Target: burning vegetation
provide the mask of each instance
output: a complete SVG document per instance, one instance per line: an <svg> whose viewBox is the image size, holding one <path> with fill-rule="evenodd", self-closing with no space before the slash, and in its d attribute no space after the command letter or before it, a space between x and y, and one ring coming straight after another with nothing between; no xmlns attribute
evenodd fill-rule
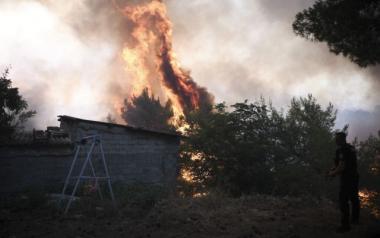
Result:
<svg viewBox="0 0 380 238"><path fill-rule="evenodd" d="M120 9L122 13L127 19L127 24L131 26L131 34L132 38L126 42L122 52L122 57L125 63L126 70L132 77L130 99L135 96L142 94L143 90L147 89L150 93L159 97L164 102L168 100L171 102L175 121L190 111L211 105L213 101L213 96L204 88L199 86L191 77L189 71L183 69L178 62L173 51L172 40L172 25L167 15L165 4L162 1L154 0L131 6L129 5Z"/></svg>
<svg viewBox="0 0 380 238"><path fill-rule="evenodd" d="M362 207L367 208L372 212L370 213L378 219L380 219L379 197L379 193L376 191L371 191L365 188L359 191L359 195L361 202Z"/></svg>
<svg viewBox="0 0 380 238"><path fill-rule="evenodd" d="M312 95L292 99L287 110L278 109L264 99L251 103L245 101L229 106L223 104L213 105L214 97L204 88L199 86L191 77L189 71L182 68L176 58L172 42L172 25L168 18L165 5L161 0L128 1L128 5L114 4L124 20L125 26L129 31L120 53L121 59L125 65L124 79L130 79L130 91L122 89L122 95L115 96L116 107L122 118L130 125L170 131L176 129L167 123L178 125L182 117L186 116L186 140L181 144L179 162L181 174L177 188L177 197L170 198L165 191L152 191L145 188L140 189L150 194L141 196L141 191L135 192L119 188L119 215L107 216L107 204L100 201L92 200L93 187L88 187L89 193L79 204L85 206L88 199L96 205L96 216L92 213L81 215L91 220L85 224L92 225L103 238L105 231L116 237L128 233L139 237L142 231L146 237L178 236L188 228L187 234L192 234L217 237L226 234L232 237L250 237L263 235L267 237L297 237L304 236L321 237L331 230L334 222L332 218L338 216L331 201L336 197L336 184L325 179L324 172L333 164L331 158L335 151L334 143L336 110L332 104L324 108ZM358 144L359 172L361 176L362 189L359 194L364 208L368 208L379 219L379 159L380 133ZM0 217L7 217L4 228L0 234L16 234L38 226L29 226L30 218L19 221L26 209L17 209L13 216L14 205L0 207ZM47 235L61 230L61 220L49 219ZM315 223L323 221L319 234L315 232ZM104 230L104 219L113 226ZM83 219L72 217L78 221L77 226L81 228ZM10 226L17 223L24 225L25 229ZM120 103L125 95L129 95L124 101L124 107ZM273 227L286 227L275 232ZM46 209L45 203L41 203L41 210ZM202 109L215 108L205 113ZM21 198L31 204L31 199ZM157 164L161 166L162 156ZM5 75L3 81L8 85ZM115 120L109 115L109 121ZM137 199L131 199L136 193ZM63 221L70 223L70 218Z"/></svg>

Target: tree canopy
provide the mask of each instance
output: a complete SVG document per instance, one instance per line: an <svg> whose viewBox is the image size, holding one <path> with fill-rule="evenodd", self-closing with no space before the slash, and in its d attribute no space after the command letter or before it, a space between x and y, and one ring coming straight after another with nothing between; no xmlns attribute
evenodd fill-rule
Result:
<svg viewBox="0 0 380 238"><path fill-rule="evenodd" d="M380 130L377 135L370 135L365 141L357 142L358 152L358 157L360 162L358 168L361 175L361 184L369 189L374 189L378 191L380 190L380 134Z"/></svg>
<svg viewBox="0 0 380 238"><path fill-rule="evenodd" d="M9 139L16 130L22 129L23 124L31 117L35 115L36 112L32 110L27 111L28 105L24 99L19 93L18 88L12 87L12 81L8 78L9 74L9 69L6 69L0 77L0 140L4 140Z"/></svg>
<svg viewBox="0 0 380 238"><path fill-rule="evenodd" d="M324 109L316 100L310 95L305 98L295 98L291 101L289 110L285 113L262 100L252 103L245 102L233 104L230 109L224 104L218 104L210 114L194 112L188 116L189 127L187 131L188 140L183 145L182 161L185 167L192 176L195 184L200 185L195 189L210 188L217 188L236 196L253 192L285 194L320 194L329 187L320 185L324 182L324 174L332 164L335 146L334 139L334 127L336 112L331 104Z"/></svg>
<svg viewBox="0 0 380 238"><path fill-rule="evenodd" d="M162 106L160 100L155 98L154 95L149 95L148 89L144 89L139 96L134 96L129 100L126 99L124 102L124 106L122 109L122 117L128 124L133 126L151 129L169 131L174 131L175 129L171 122L173 115L172 104L170 100L167 101L164 106Z"/></svg>
<svg viewBox="0 0 380 238"><path fill-rule="evenodd" d="M313 41L326 42L331 52L337 54L341 54L362 67L378 64L380 63L380 1L376 0L317 0L312 7L308 8L297 14L293 23L293 29L296 34Z"/></svg>

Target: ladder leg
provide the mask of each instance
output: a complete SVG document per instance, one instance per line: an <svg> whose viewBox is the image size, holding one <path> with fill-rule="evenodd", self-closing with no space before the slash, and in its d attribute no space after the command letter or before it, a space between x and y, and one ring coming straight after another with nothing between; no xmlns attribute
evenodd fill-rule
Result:
<svg viewBox="0 0 380 238"><path fill-rule="evenodd" d="M115 206L115 201L114 194L112 188L111 181L107 165L105 159L103 147L101 142L99 140L99 145L102 159L106 175L108 184L108 186L111 198L114 206Z"/></svg>
<svg viewBox="0 0 380 238"><path fill-rule="evenodd" d="M82 167L78 178L76 182L73 190L69 200L65 209L64 214L67 214L68 210L69 209L72 202L77 189L82 176L84 172L91 155L92 152L95 144L95 141L94 141L91 146L89 152L88 150L87 156L84 162Z"/></svg>
<svg viewBox="0 0 380 238"><path fill-rule="evenodd" d="M76 150L73 161L72 161L69 172L66 178L65 182L60 199L58 205L60 206L64 196L71 177L72 172L78 157L80 149L81 146L79 144L76 149Z"/></svg>
<svg viewBox="0 0 380 238"><path fill-rule="evenodd" d="M92 160L90 157L89 163L92 173L95 179L95 186L99 195L101 199L102 200L103 200L103 196L101 191L100 188L99 184L98 179L96 176L95 169L92 162Z"/></svg>

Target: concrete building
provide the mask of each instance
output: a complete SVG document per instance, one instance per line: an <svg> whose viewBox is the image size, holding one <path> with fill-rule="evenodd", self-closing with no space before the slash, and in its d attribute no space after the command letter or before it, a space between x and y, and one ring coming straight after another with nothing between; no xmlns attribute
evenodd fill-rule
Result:
<svg viewBox="0 0 380 238"><path fill-rule="evenodd" d="M88 120L67 116L59 116L60 127L48 127L46 131L35 131L16 135L14 139L0 146L0 193L6 193L18 192L29 189L41 188L47 190L57 189L61 187L67 174L74 155L75 145L85 135L100 134L112 181L126 183L158 184L169 187L174 186L178 172L177 164L180 140L181 138L178 134L151 130L123 125ZM100 156L99 151L94 150L94 158ZM84 159L85 151L82 152L80 158Z"/></svg>

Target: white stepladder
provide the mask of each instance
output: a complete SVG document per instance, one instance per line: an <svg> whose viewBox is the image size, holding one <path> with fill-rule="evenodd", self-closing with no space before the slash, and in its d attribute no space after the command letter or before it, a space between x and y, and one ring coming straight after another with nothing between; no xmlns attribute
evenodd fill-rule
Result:
<svg viewBox="0 0 380 238"><path fill-rule="evenodd" d="M66 205L64 211L66 215L73 201L81 180L95 180L95 187L98 192L101 199L103 199L103 196L99 186L99 180L106 180L108 185L109 192L114 206L115 206L115 200L112 188L109 172L105 158L100 136L98 135L89 135L91 136L86 136L81 139L76 148L75 154L68 174L61 194L59 204L62 204L62 200L68 196L65 194L71 179L76 179L74 187L68 199L69 199ZM100 177L96 175L92 160L94 151L96 146L98 146L100 151L101 159L104 169L105 176L100 176ZM74 177L72 175L74 169L79 157L81 149L84 149L87 142L91 142L90 148L87 153L84 161L81 167L79 175ZM85 176L84 173L88 165L90 166L91 176Z"/></svg>

